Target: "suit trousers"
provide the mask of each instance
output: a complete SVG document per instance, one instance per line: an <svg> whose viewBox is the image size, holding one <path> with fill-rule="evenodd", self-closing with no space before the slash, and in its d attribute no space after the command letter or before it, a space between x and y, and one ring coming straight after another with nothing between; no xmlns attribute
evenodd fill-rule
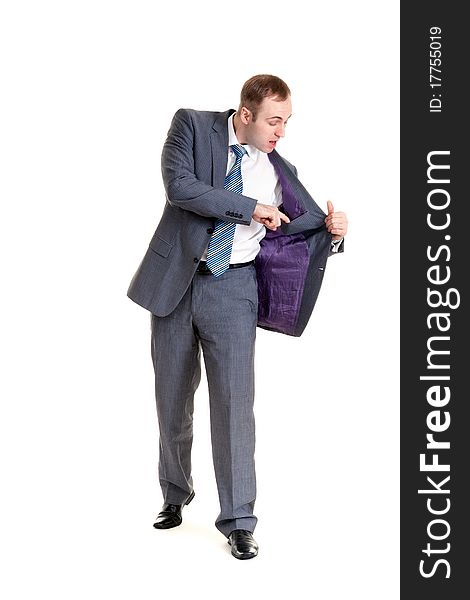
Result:
<svg viewBox="0 0 470 600"><path fill-rule="evenodd" d="M194 396L201 377L200 354L202 350L208 383L211 431L212 454L221 511L215 522L216 527L227 537L233 529L254 530L257 520L253 513L256 494L256 483L254 454L255 450L254 389L254 357L258 304L256 273L253 264L245 267L228 270L217 278L210 273L196 273L186 293L174 311L165 317L151 316L151 346L155 377L155 389L159 431L159 477L165 503L183 504L192 491L191 460Z"/></svg>

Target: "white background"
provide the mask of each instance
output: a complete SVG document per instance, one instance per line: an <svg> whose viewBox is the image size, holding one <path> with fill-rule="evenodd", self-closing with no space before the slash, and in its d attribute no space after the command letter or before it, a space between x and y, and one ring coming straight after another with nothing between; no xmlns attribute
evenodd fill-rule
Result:
<svg viewBox="0 0 470 600"><path fill-rule="evenodd" d="M196 2L55 1L31 2L3 2L0 17L1 135L2 388L1 399L1 592L4 599L31 598L67 599L241 598L246 597L385 600L398 598L398 439L398 266L399 224L398 2L346 1L225 3L208 0ZM127 288L158 222L164 203L159 156L173 113L180 107L214 110L236 108L242 83L255 73L275 73L287 81L293 93L293 115L278 151L297 166L301 180L324 210L328 199L348 214L350 225L345 254L330 259L314 314L301 339L259 330L256 353L257 502L259 557L250 561L235 561L224 538L214 527L218 504L210 451L207 390L204 377L196 397L193 464L196 499L185 511L182 527L158 532L151 525L163 502L157 479L158 438L150 350L150 315L126 297Z"/></svg>

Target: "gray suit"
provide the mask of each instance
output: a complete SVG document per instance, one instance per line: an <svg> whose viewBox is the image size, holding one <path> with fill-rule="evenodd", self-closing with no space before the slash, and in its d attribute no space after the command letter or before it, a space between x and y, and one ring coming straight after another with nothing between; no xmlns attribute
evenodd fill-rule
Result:
<svg viewBox="0 0 470 600"><path fill-rule="evenodd" d="M256 493L254 462L255 436L253 410L254 387L253 370L256 325L291 335L301 334L313 309L330 252L331 238L324 225L325 214L316 204L297 178L295 168L273 151L269 157L279 177L283 192L283 206L292 221L276 232L267 232L255 266L229 270L217 278L195 272L210 239L216 219L249 226L257 200L224 189L228 147L227 120L234 110L218 113L180 109L174 116L162 154L162 172L167 198L162 218L128 290L128 297L152 313L152 351L156 380L156 395L160 432L159 476L165 501L177 504L183 503L192 491L191 462L193 396L200 379L199 348L203 350L209 386L213 456L221 509L216 525L227 537L233 529L253 530L256 524L253 509Z"/></svg>

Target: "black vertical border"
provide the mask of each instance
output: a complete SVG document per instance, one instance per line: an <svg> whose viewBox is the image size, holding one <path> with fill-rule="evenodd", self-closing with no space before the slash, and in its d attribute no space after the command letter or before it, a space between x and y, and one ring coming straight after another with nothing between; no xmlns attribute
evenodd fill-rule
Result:
<svg viewBox="0 0 470 600"><path fill-rule="evenodd" d="M401 414L401 478L400 493L401 599L460 599L470 593L470 535L470 442L469 395L466 374L470 373L468 283L470 276L469 219L470 197L466 180L470 170L470 154L468 150L470 102L465 98L469 67L470 24L464 18L465 3L428 1L424 2L401 2L400 102L401 120L401 186L400 220L401 313ZM447 410L451 419L449 429L435 435L436 440L450 441L450 450L439 450L439 462L450 464L450 472L420 472L419 455L428 452L428 463L434 450L426 450L427 416L434 409L425 397L428 387L440 384L449 386L451 397L447 406L440 408L442 420ZM421 381L419 376L432 374L427 367L428 339L435 335L450 336L449 342L440 342L441 348L450 350L450 355L441 355L439 363L451 365L449 371L435 370L433 374L450 375L450 382ZM429 87L430 37L431 26L442 29L442 89ZM450 184L434 185L427 182L428 152L450 150L449 157L442 156L435 161L450 164ZM444 307L430 308L427 301L427 287L441 290L443 295L450 287L459 291L460 307L453 309ZM427 196L432 187L446 189L451 196L447 210L434 211L428 207ZM448 537L440 541L430 539L427 529L431 521L439 518L446 520L451 528ZM429 313L448 312L451 324L449 332L438 332L434 319L430 330L426 321ZM448 284L432 285L428 279L428 268L440 264L442 276L447 265L451 274ZM418 494L418 490L432 488L425 478L428 474L437 484L450 474L450 481L441 489L450 489L450 494ZM451 219L449 227L443 231L431 230L426 221L428 212L433 212L436 221L448 212ZM442 111L434 114L428 110L432 93L441 94ZM446 508L449 498L450 510L441 516L430 514L427 507L428 496L434 509ZM432 248L431 254L435 257L439 246L449 246L450 259L444 249L434 263L427 258L428 245ZM430 531L437 536L445 535L447 528L445 524L433 524ZM450 544L449 552L426 555L423 551L430 542L432 549L444 549ZM420 573L420 560L425 560L423 570L429 574L435 568L434 575L425 579ZM445 563L435 564L438 559L447 560L450 566L450 578Z"/></svg>

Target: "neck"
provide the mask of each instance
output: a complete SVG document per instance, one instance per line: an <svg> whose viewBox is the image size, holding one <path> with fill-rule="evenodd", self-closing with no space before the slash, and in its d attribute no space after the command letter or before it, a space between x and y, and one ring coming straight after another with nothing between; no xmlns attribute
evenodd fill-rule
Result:
<svg viewBox="0 0 470 600"><path fill-rule="evenodd" d="M238 112L237 111L234 115L233 120L233 125L235 133L240 144L242 144L246 143L246 139L245 141L244 136L243 124L238 114Z"/></svg>

